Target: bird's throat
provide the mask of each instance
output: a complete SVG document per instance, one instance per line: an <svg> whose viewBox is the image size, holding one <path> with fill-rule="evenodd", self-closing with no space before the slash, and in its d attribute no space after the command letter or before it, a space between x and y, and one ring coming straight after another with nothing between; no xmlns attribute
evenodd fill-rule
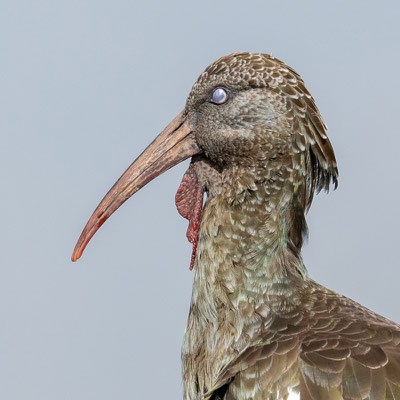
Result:
<svg viewBox="0 0 400 400"><path fill-rule="evenodd" d="M265 264L265 260L287 252L292 253L301 260L300 253L303 235L306 231L304 201L304 182L295 177L288 167L281 164L278 167L270 163L262 168L245 168L241 171L225 169L218 171L215 166L200 159L194 159L183 177L175 198L177 208L180 215L189 220L187 238L193 246L190 269L194 268L199 240L206 243L207 252L212 251L217 258L219 251L223 253L226 264L238 266L243 263L246 268L253 264ZM203 199L205 190L209 194L203 210Z"/></svg>
<svg viewBox="0 0 400 400"><path fill-rule="evenodd" d="M301 252L302 238L306 230L304 200L304 182L297 176L297 172L289 168L281 162L278 166L269 163L267 167L229 171L225 170L221 173L218 190L214 189L214 194L208 197L203 210L197 252L197 264L201 263L203 268L209 270L214 266L217 274L225 270L228 275L235 275L246 279L250 270L256 270L266 278L271 266L279 262L284 268L292 266L293 261L302 268ZM200 170L196 168L198 179L202 186L203 179ZM237 281L237 285L245 283Z"/></svg>
<svg viewBox="0 0 400 400"><path fill-rule="evenodd" d="M192 270L194 265L199 235L203 203L204 188L199 185L196 173L193 164L191 164L184 175L175 197L176 206L180 215L189 220L189 224L186 235L189 241L193 246L190 266L190 270Z"/></svg>

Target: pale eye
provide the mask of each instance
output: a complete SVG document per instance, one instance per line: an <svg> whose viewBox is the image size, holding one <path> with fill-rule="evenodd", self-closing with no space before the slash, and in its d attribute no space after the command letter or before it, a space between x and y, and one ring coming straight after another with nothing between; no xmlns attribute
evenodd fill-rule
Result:
<svg viewBox="0 0 400 400"><path fill-rule="evenodd" d="M219 87L215 89L214 90L212 94L211 101L216 104L221 104L225 103L228 99L228 92L226 89Z"/></svg>

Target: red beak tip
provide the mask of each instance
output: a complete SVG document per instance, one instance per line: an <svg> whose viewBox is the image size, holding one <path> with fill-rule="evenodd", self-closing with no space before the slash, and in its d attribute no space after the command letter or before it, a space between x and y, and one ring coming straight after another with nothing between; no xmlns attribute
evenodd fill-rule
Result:
<svg viewBox="0 0 400 400"><path fill-rule="evenodd" d="M81 256L83 252L83 249L78 249L80 250L75 250L72 255L71 257L71 261L74 262L76 262Z"/></svg>

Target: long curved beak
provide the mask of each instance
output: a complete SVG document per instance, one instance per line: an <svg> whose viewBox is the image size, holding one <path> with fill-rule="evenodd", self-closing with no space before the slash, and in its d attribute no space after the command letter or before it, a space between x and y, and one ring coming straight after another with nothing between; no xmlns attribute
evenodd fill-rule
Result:
<svg viewBox="0 0 400 400"><path fill-rule="evenodd" d="M72 261L78 260L81 256L87 244L96 232L111 215L129 198L149 182L170 168L201 151L195 140L192 124L182 111L156 138L122 175L109 191L100 203L88 221L79 238L71 257Z"/></svg>

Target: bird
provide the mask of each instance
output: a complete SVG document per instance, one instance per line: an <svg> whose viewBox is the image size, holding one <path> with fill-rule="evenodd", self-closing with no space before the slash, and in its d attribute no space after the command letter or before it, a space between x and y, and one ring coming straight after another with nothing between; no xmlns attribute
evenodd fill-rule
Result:
<svg viewBox="0 0 400 400"><path fill-rule="evenodd" d="M301 400L400 400L400 326L346 297L319 284L309 276L301 255L303 242L307 235L306 214L316 193L338 187L338 169L333 148L327 134L327 129L314 100L299 74L292 68L273 56L261 53L240 52L224 56L207 67L192 87L184 108L131 165L108 192L90 218L74 249L72 260L76 261L95 232L125 201L146 184L170 168L187 159L191 159L175 197L178 212L190 222L186 234L193 248L190 266L194 273L191 302L182 348L183 396L185 400L287 400L291 393L297 393Z"/></svg>

